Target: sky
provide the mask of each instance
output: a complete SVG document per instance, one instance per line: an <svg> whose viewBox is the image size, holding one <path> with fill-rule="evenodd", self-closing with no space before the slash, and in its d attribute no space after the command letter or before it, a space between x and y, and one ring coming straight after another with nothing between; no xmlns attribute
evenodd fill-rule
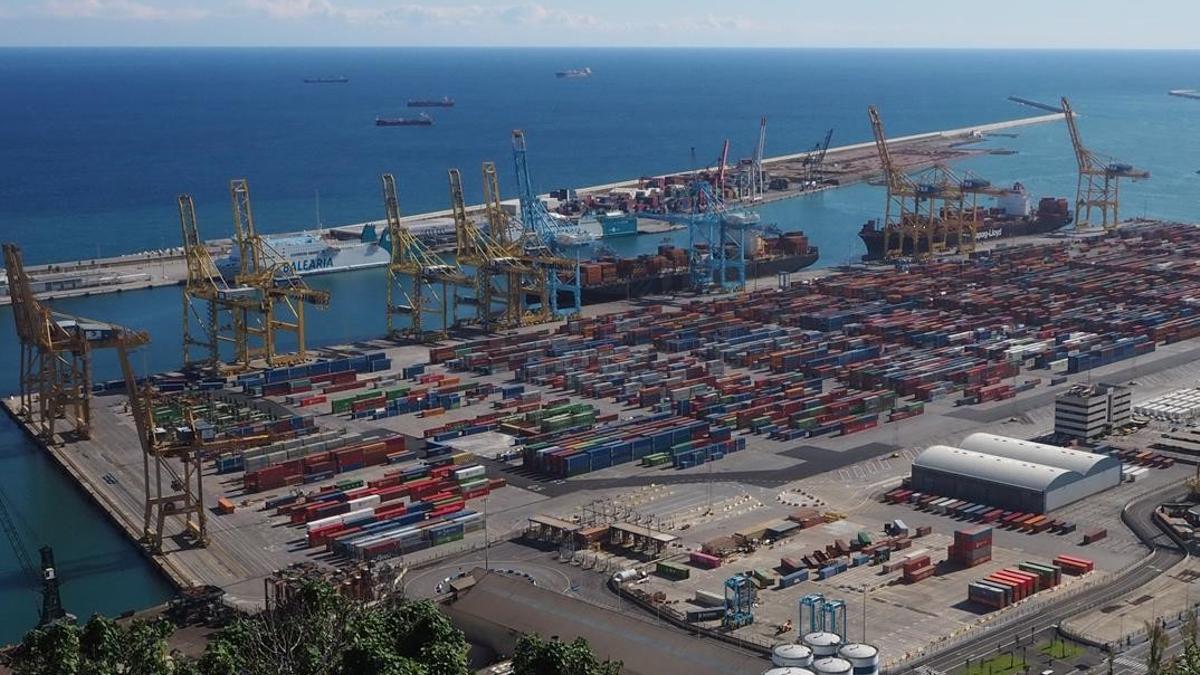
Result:
<svg viewBox="0 0 1200 675"><path fill-rule="evenodd" d="M1194 28L1200 24L1200 3L1196 0L1000 0L993 2L945 0L475 0L0 0L0 46L401 46L690 47L862 47L1192 49L1200 47Z"/></svg>

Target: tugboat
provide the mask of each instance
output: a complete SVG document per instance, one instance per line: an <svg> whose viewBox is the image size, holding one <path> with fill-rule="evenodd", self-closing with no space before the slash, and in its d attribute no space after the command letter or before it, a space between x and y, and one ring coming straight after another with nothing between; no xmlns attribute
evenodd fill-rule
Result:
<svg viewBox="0 0 1200 675"><path fill-rule="evenodd" d="M592 71L589 66L584 68L574 68L556 72L556 77L562 79L575 79L591 77Z"/></svg>
<svg viewBox="0 0 1200 675"><path fill-rule="evenodd" d="M345 76L337 76L333 77L326 77L306 78L302 81L307 84L322 84L347 83L349 82L349 78Z"/></svg>
<svg viewBox="0 0 1200 675"><path fill-rule="evenodd" d="M399 126L431 126L433 123L433 118L422 112L417 118L407 118L403 117L389 118L377 117L375 121L376 126L384 127Z"/></svg>
<svg viewBox="0 0 1200 675"><path fill-rule="evenodd" d="M436 107L449 108L455 106L455 100L449 97L444 97L440 99L410 99L406 102L408 107Z"/></svg>

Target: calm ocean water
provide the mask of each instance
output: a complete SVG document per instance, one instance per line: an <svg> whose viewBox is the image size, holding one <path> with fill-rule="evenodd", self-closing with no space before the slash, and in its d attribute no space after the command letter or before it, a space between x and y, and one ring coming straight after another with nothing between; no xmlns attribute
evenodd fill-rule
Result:
<svg viewBox="0 0 1200 675"><path fill-rule="evenodd" d="M1153 172L1153 180L1123 187L1124 214L1195 220L1200 192L1200 101L1167 97L1167 89L1199 86L1200 52L1144 52L431 49L295 50L274 49L120 50L0 50L0 149L0 238L21 243L29 264L174 246L179 238L174 196L186 190L196 198L202 235L219 238L230 232L229 178L249 177L259 230L277 233L316 225L316 192L320 193L320 220L329 226L380 218L379 173L396 174L406 214L447 208L446 169L462 168L470 200L479 200L479 162L496 160L505 194L515 193L509 132L526 129L534 182L540 190L587 185L687 168L694 147L699 164L710 164L727 136L737 157L751 154L760 114L768 116L768 155L808 150L832 126L836 146L870 139L864 108L877 104L893 136L1040 114L1005 100L1010 94L1047 102L1070 95L1089 145ZM168 589L135 552L6 419L0 419L0 481L31 550L44 541L54 545L61 563L66 604L74 613L114 612L163 599ZM883 210L880 189L859 185L763 207L764 220L807 231L830 265L861 255L858 226ZM1064 126L1050 123L987 142L1018 154L977 158L961 165L998 183L1023 180L1034 195L1074 196L1074 162ZM57 302L61 309L151 330L155 342L138 357L144 370L173 369L179 358L179 290L170 288ZM334 308L310 317L313 342L326 343L376 336L383 330L381 271L375 270L315 279L334 294ZM0 613L0 641L14 639L33 621L35 596L22 582L9 547L0 545L0 605L18 610ZM458 100L453 110L433 109L434 127L378 129L375 115L404 114L405 99L445 96ZM16 350L10 313L0 308L0 393L15 389ZM553 71L584 65L596 72L589 80L555 80ZM303 85L304 76L347 75L345 85ZM96 377L115 377L115 364L100 358Z"/></svg>

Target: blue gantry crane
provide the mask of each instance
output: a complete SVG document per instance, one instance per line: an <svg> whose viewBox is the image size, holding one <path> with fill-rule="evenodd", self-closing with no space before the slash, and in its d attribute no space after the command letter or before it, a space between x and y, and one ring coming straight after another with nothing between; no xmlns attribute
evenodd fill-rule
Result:
<svg viewBox="0 0 1200 675"><path fill-rule="evenodd" d="M822 594L814 593L803 596L799 602L799 621L798 628L804 633L829 632L834 633L843 639L847 639L847 618L845 602L839 599L826 599Z"/></svg>
<svg viewBox="0 0 1200 675"><path fill-rule="evenodd" d="M568 316L579 313L581 306L581 288L580 259L583 253L597 238L571 220L553 215L534 190L529 171L525 135L522 130L514 130L512 136L514 159L517 177L522 230L520 238L526 257L545 273L550 313L557 317ZM566 295L565 301L559 295Z"/></svg>
<svg viewBox="0 0 1200 675"><path fill-rule="evenodd" d="M704 292L714 289L725 290L741 290L745 285L745 232L758 227L759 217L754 211L729 209L708 181L699 179L691 182L687 211L662 213L638 213L639 217L684 224L688 231L689 267L693 290Z"/></svg>
<svg viewBox="0 0 1200 675"><path fill-rule="evenodd" d="M727 579L724 585L725 593L725 613L722 619L722 626L728 629L734 629L753 624L754 619L753 608L756 597L756 588L748 574L739 574Z"/></svg>

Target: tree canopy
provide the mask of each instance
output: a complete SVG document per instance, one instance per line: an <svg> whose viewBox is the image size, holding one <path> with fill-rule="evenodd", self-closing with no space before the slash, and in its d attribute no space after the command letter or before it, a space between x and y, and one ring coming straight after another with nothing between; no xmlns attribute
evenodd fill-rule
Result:
<svg viewBox="0 0 1200 675"><path fill-rule="evenodd" d="M545 640L535 635L523 636L516 646L513 657L514 672L518 675L619 675L621 668L621 662L599 661L584 638L580 637L569 643L553 640Z"/></svg>
<svg viewBox="0 0 1200 675"><path fill-rule="evenodd" d="M60 622L30 631L13 655L11 665L15 675L469 675L466 637L430 602L397 601L370 606L344 598L326 583L315 582L302 585L290 597L255 615L238 619L215 633L198 659L171 652L168 642L175 629L171 622L135 620L124 625L97 615L81 626ZM516 675L619 675L620 663L599 662L583 639L568 643L531 636L520 639L513 658Z"/></svg>

